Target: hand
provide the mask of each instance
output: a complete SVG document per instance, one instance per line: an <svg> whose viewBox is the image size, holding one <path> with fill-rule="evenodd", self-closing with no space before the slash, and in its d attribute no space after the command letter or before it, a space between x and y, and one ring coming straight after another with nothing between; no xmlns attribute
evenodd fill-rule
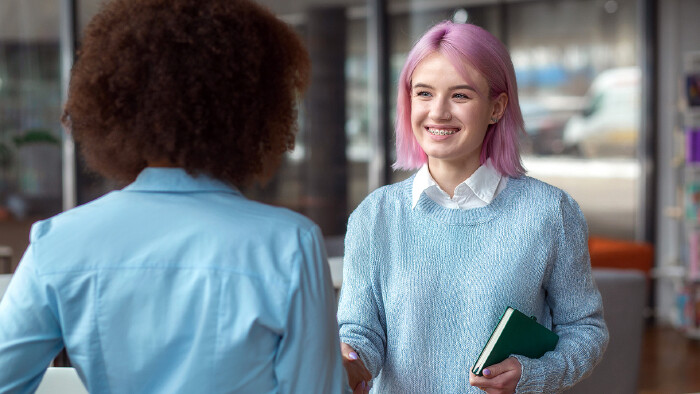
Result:
<svg viewBox="0 0 700 394"><path fill-rule="evenodd" d="M522 367L519 361L515 357L510 357L500 363L488 367L483 370L483 376L478 376L470 372L470 377L469 381L471 385L479 388L490 394L509 394L514 393L522 373Z"/></svg>
<svg viewBox="0 0 700 394"><path fill-rule="evenodd" d="M353 394L361 394L368 393L370 388L369 383L373 377L366 367L353 348L347 344L341 342L341 352L343 361L343 365L348 375L349 383L350 386L353 390Z"/></svg>

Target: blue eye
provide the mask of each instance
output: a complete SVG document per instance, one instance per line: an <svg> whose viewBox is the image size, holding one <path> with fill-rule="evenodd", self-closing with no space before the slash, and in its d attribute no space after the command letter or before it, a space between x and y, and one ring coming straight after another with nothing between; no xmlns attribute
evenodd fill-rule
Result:
<svg viewBox="0 0 700 394"><path fill-rule="evenodd" d="M465 94L461 93L457 93L453 95L454 98L461 99L469 99L469 97Z"/></svg>
<svg viewBox="0 0 700 394"><path fill-rule="evenodd" d="M416 94L416 96L423 97L429 97L431 96L430 92L424 91L418 91Z"/></svg>

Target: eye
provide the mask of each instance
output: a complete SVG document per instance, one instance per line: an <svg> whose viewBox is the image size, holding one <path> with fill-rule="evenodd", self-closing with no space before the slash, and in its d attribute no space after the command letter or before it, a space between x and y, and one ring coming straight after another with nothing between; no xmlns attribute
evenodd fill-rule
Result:
<svg viewBox="0 0 700 394"><path fill-rule="evenodd" d="M470 99L468 98L470 97L463 93L455 93L453 96L453 98L460 99Z"/></svg>
<svg viewBox="0 0 700 394"><path fill-rule="evenodd" d="M427 91L416 91L415 94L418 97L431 97L431 93Z"/></svg>

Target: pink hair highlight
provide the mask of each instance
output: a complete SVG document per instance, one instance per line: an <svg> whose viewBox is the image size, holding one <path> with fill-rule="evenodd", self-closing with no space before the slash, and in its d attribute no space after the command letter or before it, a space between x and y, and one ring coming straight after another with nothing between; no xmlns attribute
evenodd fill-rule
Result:
<svg viewBox="0 0 700 394"><path fill-rule="evenodd" d="M428 56L436 52L446 57L465 80L470 81L463 66L468 63L485 78L488 84L490 98L495 98L502 93L506 93L508 101L504 114L496 124L490 125L485 136L480 156L481 165L490 158L494 167L503 175L517 177L525 173L520 157L518 138L519 134L524 133L524 123L518 102L517 87L514 70L510 56L504 45L493 35L480 27L470 24L456 24L449 21L444 21L434 26L423 35L410 51L399 78L398 87L396 123L396 145L397 160L392 167L396 169L415 170L427 162L427 157L414 136L411 124L411 83L412 73L420 62Z"/></svg>

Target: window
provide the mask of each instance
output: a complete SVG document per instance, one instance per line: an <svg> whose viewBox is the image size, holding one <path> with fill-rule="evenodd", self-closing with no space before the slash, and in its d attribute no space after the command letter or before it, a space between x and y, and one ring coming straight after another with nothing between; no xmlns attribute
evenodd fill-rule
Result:
<svg viewBox="0 0 700 394"><path fill-rule="evenodd" d="M56 214L61 210L62 185L61 176L61 127L58 121L61 111L61 97L57 2L39 4L35 1L6 0L0 3L0 245L8 252L10 264L0 262L0 273L10 272L17 263L26 246L29 228L34 221Z"/></svg>

